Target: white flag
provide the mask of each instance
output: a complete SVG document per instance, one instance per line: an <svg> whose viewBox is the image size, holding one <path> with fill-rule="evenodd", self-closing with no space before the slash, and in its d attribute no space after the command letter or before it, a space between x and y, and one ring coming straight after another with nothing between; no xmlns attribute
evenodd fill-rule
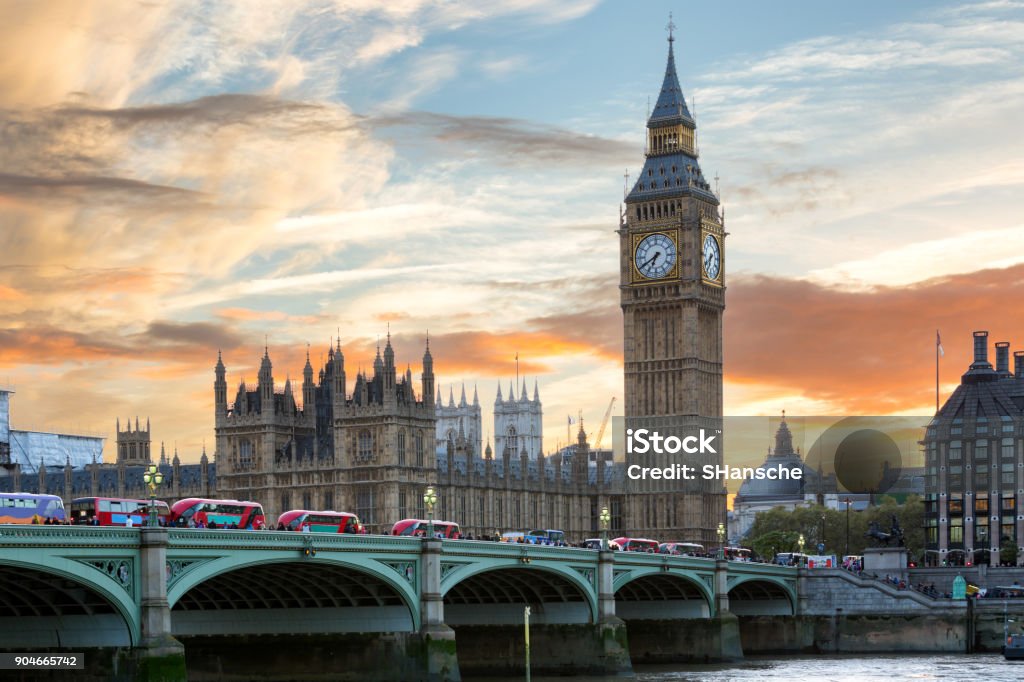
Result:
<svg viewBox="0 0 1024 682"><path fill-rule="evenodd" d="M936 341L938 352L940 357L944 357L944 350L941 343L941 339L938 329L936 335Z"/></svg>

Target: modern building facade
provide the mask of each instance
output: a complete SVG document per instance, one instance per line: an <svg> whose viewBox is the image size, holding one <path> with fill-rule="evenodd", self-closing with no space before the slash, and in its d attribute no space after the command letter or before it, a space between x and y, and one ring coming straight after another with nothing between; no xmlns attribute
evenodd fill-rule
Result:
<svg viewBox="0 0 1024 682"><path fill-rule="evenodd" d="M988 332L977 330L974 334L974 360L961 378L961 383L943 405L927 429L924 440L926 476L925 513L927 558L930 564L1000 563L1000 548L1024 544L1024 368L1024 351L1014 352L1014 369L1010 370L1010 343L995 343L996 365L989 362Z"/></svg>

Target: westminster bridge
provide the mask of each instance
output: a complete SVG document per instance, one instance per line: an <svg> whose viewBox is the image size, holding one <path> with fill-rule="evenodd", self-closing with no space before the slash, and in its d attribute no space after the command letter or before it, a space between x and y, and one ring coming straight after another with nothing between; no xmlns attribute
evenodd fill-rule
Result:
<svg viewBox="0 0 1024 682"><path fill-rule="evenodd" d="M799 610L797 570L770 565L641 553L628 553L476 541L293 532L63 526L0 526L0 626L6 651L110 651L103 676L184 680L186 658L190 677L204 680L203 669L221 671L204 679L275 679L265 671L281 664L281 652L301 648L300 662L333 679L458 679L461 670L522 669L524 606L530 606L531 646L534 669L624 674L641 650L645 660L708 660L741 656L737 616L794 616Z"/></svg>

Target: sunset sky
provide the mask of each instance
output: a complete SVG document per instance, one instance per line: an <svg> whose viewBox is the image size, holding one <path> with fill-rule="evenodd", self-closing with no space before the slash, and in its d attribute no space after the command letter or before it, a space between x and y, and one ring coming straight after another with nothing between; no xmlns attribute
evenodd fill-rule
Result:
<svg viewBox="0 0 1024 682"><path fill-rule="evenodd" d="M155 442L177 443L183 461L197 461L202 442L213 443L213 367L222 349L231 393L242 379L253 382L266 337L277 381L300 378L308 342L315 367L339 330L351 380L390 326L398 362L418 376L428 329L440 386L479 386L486 430L498 380L506 393L519 352L521 374L540 383L548 447L565 438L566 415L580 411L595 430L612 395L622 410L622 333L617 284L617 218L625 177L642 165L645 114L665 71L667 14L674 12L678 74L696 113L703 173L719 179L727 219L726 414L926 414L934 409L935 329L944 338L943 395L952 390L968 363L973 328L1024 349L1024 234L1021 192L1024 179L1024 1L968 3L677 2L366 0L280 2L0 1L0 385L11 385L14 428L54 427L103 433L110 459L115 417L150 417Z"/></svg>

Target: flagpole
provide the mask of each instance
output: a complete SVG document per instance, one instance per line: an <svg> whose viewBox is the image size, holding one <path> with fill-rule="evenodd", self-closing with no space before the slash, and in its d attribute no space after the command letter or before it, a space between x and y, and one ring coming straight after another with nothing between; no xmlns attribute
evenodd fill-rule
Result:
<svg viewBox="0 0 1024 682"><path fill-rule="evenodd" d="M939 412L939 353L941 345L939 330L936 330L935 364L935 386L936 416Z"/></svg>

